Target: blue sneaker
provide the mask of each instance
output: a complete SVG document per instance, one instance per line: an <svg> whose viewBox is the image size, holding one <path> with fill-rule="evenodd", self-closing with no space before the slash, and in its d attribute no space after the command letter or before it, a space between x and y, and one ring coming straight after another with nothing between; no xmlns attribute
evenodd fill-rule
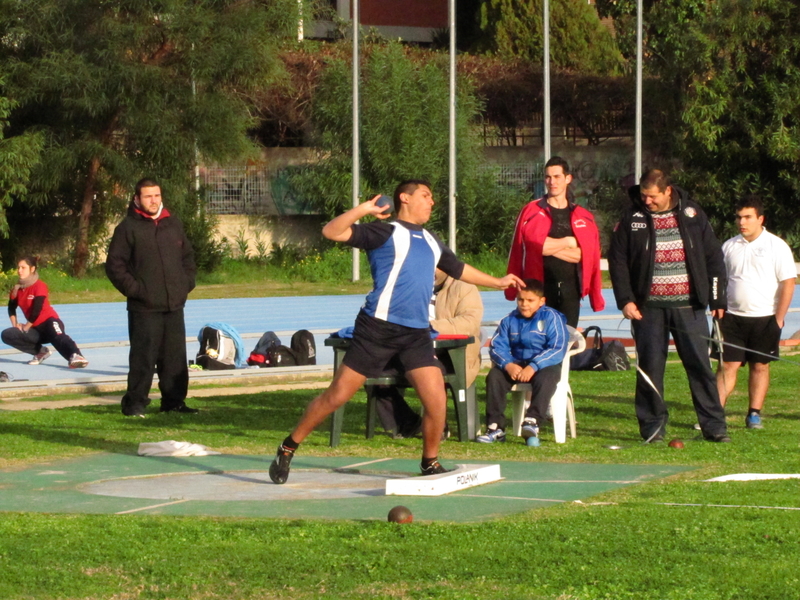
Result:
<svg viewBox="0 0 800 600"><path fill-rule="evenodd" d="M480 443L506 442L506 436L505 431L499 428L495 427L487 430L485 434L481 435L476 438L476 441Z"/></svg>
<svg viewBox="0 0 800 600"><path fill-rule="evenodd" d="M763 429L762 419L758 413L752 413L747 415L745 422L748 429Z"/></svg>
<svg viewBox="0 0 800 600"><path fill-rule="evenodd" d="M528 441L535 437L538 442L539 434L539 427L535 419L530 418L524 420L521 430L521 435L526 442L527 445L532 446L539 445L534 441Z"/></svg>

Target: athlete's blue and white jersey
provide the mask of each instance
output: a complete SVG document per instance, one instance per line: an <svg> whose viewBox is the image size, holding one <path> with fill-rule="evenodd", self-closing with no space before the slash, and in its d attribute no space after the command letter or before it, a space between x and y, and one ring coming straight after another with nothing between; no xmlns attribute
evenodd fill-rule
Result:
<svg viewBox="0 0 800 600"><path fill-rule="evenodd" d="M429 329L429 305L434 285L434 273L437 266L449 275L457 279L462 275L464 264L438 238L420 226L402 221L396 221L391 223L379 222L353 225L351 238L347 243L351 246L367 250L374 286L361 310L373 318L413 328Z"/></svg>

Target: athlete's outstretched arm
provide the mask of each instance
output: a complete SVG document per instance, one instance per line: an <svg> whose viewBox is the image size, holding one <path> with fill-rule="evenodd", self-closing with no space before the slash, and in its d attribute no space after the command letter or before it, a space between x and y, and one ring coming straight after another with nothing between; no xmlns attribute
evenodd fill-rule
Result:
<svg viewBox="0 0 800 600"><path fill-rule="evenodd" d="M496 278L477 269L466 263L460 280L471 284L500 289L515 287L519 289L526 287L524 283L517 275L509 274L501 278Z"/></svg>
<svg viewBox="0 0 800 600"><path fill-rule="evenodd" d="M391 211L385 213L387 207L376 206L376 202L380 195L376 195L375 197L355 207L336 217L324 226L322 232L323 236L333 241L342 242L348 241L352 235L351 226L364 217L371 215L379 219L385 219L391 217Z"/></svg>

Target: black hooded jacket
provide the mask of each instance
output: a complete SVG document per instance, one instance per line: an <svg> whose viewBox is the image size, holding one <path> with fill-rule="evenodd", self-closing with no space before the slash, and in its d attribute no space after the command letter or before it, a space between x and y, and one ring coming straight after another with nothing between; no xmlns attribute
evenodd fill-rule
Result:
<svg viewBox="0 0 800 600"><path fill-rule="evenodd" d="M627 304L634 301L641 308L649 297L655 262L655 231L651 214L641 199L639 185L629 188L631 204L615 228L608 254L609 271L618 308L622 309ZM698 204L689 199L686 191L676 186L672 186L673 193L677 196L677 218L686 256L686 266L690 281L692 303L699 308L725 309L727 304L726 294L727 278L721 246L712 229L707 217Z"/></svg>
<svg viewBox="0 0 800 600"><path fill-rule="evenodd" d="M115 287L127 298L128 311L149 312L167 312L181 309L185 304L188 294L195 286L196 269L193 250L179 219L164 209L160 218L156 220L146 217L135 209L135 205L131 203L126 217L115 229L109 248L105 267L107 276Z"/></svg>

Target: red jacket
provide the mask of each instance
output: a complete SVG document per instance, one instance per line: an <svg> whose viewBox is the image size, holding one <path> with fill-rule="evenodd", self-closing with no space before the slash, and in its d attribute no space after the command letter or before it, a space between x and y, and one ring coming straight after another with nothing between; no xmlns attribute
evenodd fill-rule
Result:
<svg viewBox="0 0 800 600"><path fill-rule="evenodd" d="M49 318L59 319L58 315L49 302L49 292L45 283L41 280L37 280L34 284L26 288L22 288L14 295L13 288L10 296L10 300L16 300L18 306L28 321L31 321L30 317L34 301L36 297L44 297L44 301L40 312L37 318L32 322L32 326L35 327L41 324Z"/></svg>
<svg viewBox="0 0 800 600"><path fill-rule="evenodd" d="M544 281L543 246L551 228L552 220L546 198L529 202L518 215L511 247L507 271L524 279L529 278ZM600 268L600 249L599 232L592 213L576 204L570 202L572 230L582 254L579 272L582 298L588 295L592 309L596 312L604 310L605 304L602 294L602 282ZM516 295L516 288L507 288L505 294L507 299L514 300Z"/></svg>

